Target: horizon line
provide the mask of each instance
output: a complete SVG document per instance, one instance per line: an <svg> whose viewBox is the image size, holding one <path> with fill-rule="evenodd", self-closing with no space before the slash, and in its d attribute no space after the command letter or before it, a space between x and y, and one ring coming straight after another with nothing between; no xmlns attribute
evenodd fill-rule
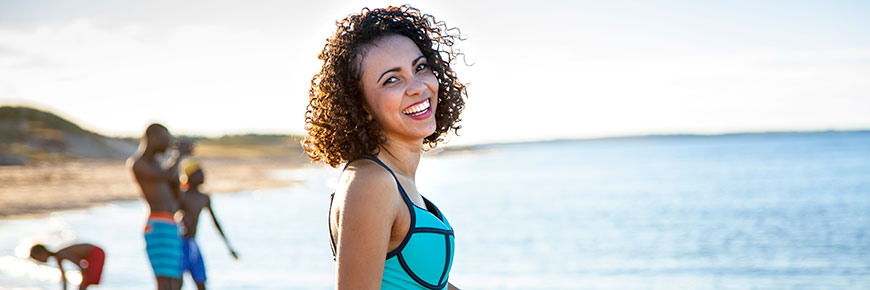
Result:
<svg viewBox="0 0 870 290"><path fill-rule="evenodd" d="M505 145L520 144L570 142L640 139L655 138L669 138L680 137L684 138L699 137L717 137L747 135L771 135L794 134L843 133L870 133L870 126L866 127L851 128L803 129L771 129L710 132L694 132L690 131L658 133L599 134L598 136L582 136L530 139L525 140L519 139L500 141L490 141L484 140L477 142L468 142L464 144L459 144L447 142L443 143L444 146L460 148L467 147L481 147ZM218 135L188 133L172 134L179 137L198 139L216 139L228 137L247 136L266 136L277 137L281 136L292 137L305 137L306 133L284 132L273 132L251 130L246 132L229 132ZM77 126L83 130L109 138L120 139L139 139L141 135L131 134L108 134L82 127L71 118L62 113L52 109L28 104L6 104L0 103L0 107L25 108L40 111L54 115ZM459 136L450 136L448 141Z"/></svg>
<svg viewBox="0 0 870 290"><path fill-rule="evenodd" d="M521 141L489 142L476 144L454 145L458 148L462 148L475 147L473 148L508 145L516 145L546 143L558 143L606 141L621 140L644 139L669 138L710 138L761 135L798 135L821 134L836 134L840 133L847 134L852 134L856 133L861 134L866 133L870 134L870 128L862 128L860 129L824 129L802 130L780 130L758 131L740 131L713 133L692 133L688 132L682 133L664 133L636 134L618 135L594 137L579 137L557 138Z"/></svg>

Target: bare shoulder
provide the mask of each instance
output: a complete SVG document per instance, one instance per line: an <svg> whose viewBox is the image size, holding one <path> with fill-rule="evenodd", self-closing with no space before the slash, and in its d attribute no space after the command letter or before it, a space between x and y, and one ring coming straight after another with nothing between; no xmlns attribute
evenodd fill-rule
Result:
<svg viewBox="0 0 870 290"><path fill-rule="evenodd" d="M148 161L141 158L132 158L128 160L128 163L133 172L138 174L146 172L150 170L155 166L149 163Z"/></svg>
<svg viewBox="0 0 870 290"><path fill-rule="evenodd" d="M137 179L141 180L145 177L144 176L143 172L147 171L147 168L148 164L140 158L135 158L131 157L128 161L128 167L137 178Z"/></svg>
<svg viewBox="0 0 870 290"><path fill-rule="evenodd" d="M397 201L398 193L395 179L386 169L374 162L369 160L363 159L351 163L343 172L340 178L335 198L337 203L341 209L360 207L370 210L376 210L381 211L394 209L393 204Z"/></svg>
<svg viewBox="0 0 870 290"><path fill-rule="evenodd" d="M141 167L143 162L139 156L131 156L127 159L126 163L127 167L135 171L137 167Z"/></svg>
<svg viewBox="0 0 870 290"><path fill-rule="evenodd" d="M211 199L209 195L208 194L200 193L202 201L205 206L211 206Z"/></svg>
<svg viewBox="0 0 870 290"><path fill-rule="evenodd" d="M185 204L196 207L207 207L210 203L210 197L203 193L196 191L187 191L183 193L183 197Z"/></svg>

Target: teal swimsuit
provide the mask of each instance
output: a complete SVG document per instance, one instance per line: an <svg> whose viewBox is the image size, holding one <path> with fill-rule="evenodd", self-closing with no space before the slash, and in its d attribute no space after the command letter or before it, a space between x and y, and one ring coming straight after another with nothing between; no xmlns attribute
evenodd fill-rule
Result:
<svg viewBox="0 0 870 290"><path fill-rule="evenodd" d="M411 225L403 240L396 249L387 253L381 285L381 289L444 289L447 284L449 272L452 264L454 249L454 231L447 220L434 204L424 197L424 201L429 211L414 205L391 169L375 157L362 157L377 163L389 171L396 181L398 190L410 212ZM330 229L330 240L334 257L336 253L335 240Z"/></svg>

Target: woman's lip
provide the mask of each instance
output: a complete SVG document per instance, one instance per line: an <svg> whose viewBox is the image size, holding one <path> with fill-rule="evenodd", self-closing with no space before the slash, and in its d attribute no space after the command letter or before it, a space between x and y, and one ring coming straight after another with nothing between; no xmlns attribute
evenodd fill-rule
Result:
<svg viewBox="0 0 870 290"><path fill-rule="evenodd" d="M433 113L433 107L430 101L430 105L428 109L423 113L419 115L414 116L410 115L404 115L406 116L413 119L418 120L423 120L429 118Z"/></svg>

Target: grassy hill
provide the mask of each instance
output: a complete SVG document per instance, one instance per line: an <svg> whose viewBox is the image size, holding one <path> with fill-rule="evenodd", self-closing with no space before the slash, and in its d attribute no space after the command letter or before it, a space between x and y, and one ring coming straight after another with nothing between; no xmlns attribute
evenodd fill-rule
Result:
<svg viewBox="0 0 870 290"><path fill-rule="evenodd" d="M50 112L24 107L2 106L0 110L0 165L21 165L36 161L54 161L78 158L123 159L135 152L138 146L139 138L114 138L101 135L87 130ZM195 153L202 157L262 158L291 156L302 154L299 144L300 137L289 135L269 135L247 134L245 135L230 135L218 138L187 136L180 137L195 142Z"/></svg>
<svg viewBox="0 0 870 290"><path fill-rule="evenodd" d="M75 124L52 113L26 107L13 107L5 106L0 108L0 164L23 164L32 161L46 161L69 158L122 158L127 156L137 149L136 144L127 140L106 137L84 129Z"/></svg>

